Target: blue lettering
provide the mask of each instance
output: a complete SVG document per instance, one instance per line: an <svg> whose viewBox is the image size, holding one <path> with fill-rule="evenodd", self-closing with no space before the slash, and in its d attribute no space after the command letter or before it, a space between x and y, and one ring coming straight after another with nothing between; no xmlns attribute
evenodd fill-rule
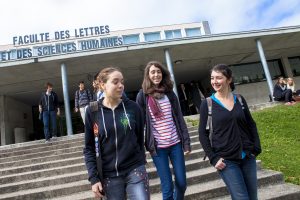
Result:
<svg viewBox="0 0 300 200"><path fill-rule="evenodd" d="M86 41L80 41L81 46L81 50L87 50Z"/></svg>
<svg viewBox="0 0 300 200"><path fill-rule="evenodd" d="M65 32L66 38L70 38L70 35L69 30L66 30Z"/></svg>
<svg viewBox="0 0 300 200"><path fill-rule="evenodd" d="M45 41L50 41L50 36L48 32L46 33L45 34Z"/></svg>
<svg viewBox="0 0 300 200"><path fill-rule="evenodd" d="M43 55L42 48L43 47L39 47L37 48L38 54L38 56L42 56Z"/></svg>
<svg viewBox="0 0 300 200"><path fill-rule="evenodd" d="M100 32L99 27L95 27L95 35L100 35Z"/></svg>
<svg viewBox="0 0 300 200"><path fill-rule="evenodd" d="M104 26L100 26L100 33L102 34L106 33L104 31Z"/></svg>
<svg viewBox="0 0 300 200"><path fill-rule="evenodd" d="M60 38L60 32L56 31L55 34L55 40L59 40Z"/></svg>
<svg viewBox="0 0 300 200"><path fill-rule="evenodd" d="M26 35L24 37L24 43L27 44L29 43L29 37L30 36Z"/></svg>
<svg viewBox="0 0 300 200"><path fill-rule="evenodd" d="M83 37L84 35L82 27L81 29L80 27L79 32L80 37Z"/></svg>
<svg viewBox="0 0 300 200"><path fill-rule="evenodd" d="M5 61L6 59L6 52L4 51L2 52L0 52L1 57L1 61Z"/></svg>
<svg viewBox="0 0 300 200"><path fill-rule="evenodd" d="M76 51L76 43L74 41L72 44L72 51Z"/></svg>
<svg viewBox="0 0 300 200"><path fill-rule="evenodd" d="M17 40L17 36L13 37L13 44L15 47Z"/></svg>
<svg viewBox="0 0 300 200"><path fill-rule="evenodd" d="M89 27L90 31L91 31L91 35L94 35L93 31L94 27Z"/></svg>
<svg viewBox="0 0 300 200"><path fill-rule="evenodd" d="M105 33L110 33L109 26L107 24L105 27Z"/></svg>
<svg viewBox="0 0 300 200"><path fill-rule="evenodd" d="M119 46L123 45L123 41L121 37L118 38Z"/></svg>

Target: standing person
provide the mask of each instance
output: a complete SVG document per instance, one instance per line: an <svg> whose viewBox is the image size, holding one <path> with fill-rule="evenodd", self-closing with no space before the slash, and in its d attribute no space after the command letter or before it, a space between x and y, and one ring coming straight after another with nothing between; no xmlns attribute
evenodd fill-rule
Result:
<svg viewBox="0 0 300 200"><path fill-rule="evenodd" d="M240 95L233 94L234 87L232 75L232 72L227 65L220 64L213 67L211 73L211 84L216 93L213 93L207 100L202 102L200 110L199 138L203 148L211 163L218 171L229 191L233 200L249 199L252 200L257 200L257 181L256 156L261 152L260 141L256 125L251 115L246 102L244 98ZM208 125L210 133L208 135L206 128L209 115L212 121Z"/></svg>
<svg viewBox="0 0 300 200"><path fill-rule="evenodd" d="M90 91L87 89L85 89L85 86L83 81L82 80L79 84L79 91L78 89L75 93L75 112L81 111L80 112L81 116L84 124L85 124L85 118L86 108L93 99L92 100L92 95Z"/></svg>
<svg viewBox="0 0 300 200"><path fill-rule="evenodd" d="M104 97L104 93L103 89L102 89L100 84L97 79L99 73L97 73L94 77L93 86L94 90L93 91L93 101L98 101L102 98Z"/></svg>
<svg viewBox="0 0 300 200"><path fill-rule="evenodd" d="M106 95L99 101L92 103L87 109L85 129L85 146L84 151L85 161L93 191L96 197L103 197L104 195L109 199L118 199L122 200L127 198L133 200L146 200L150 199L148 175L145 168L146 158L144 148L144 124L141 110L135 102L130 100L123 95L124 86L122 73L116 68L111 67L102 69L99 74L98 79Z"/></svg>
<svg viewBox="0 0 300 200"><path fill-rule="evenodd" d="M142 90L141 89L137 96L137 101L143 110L146 120L145 146L151 155L161 181L161 187L163 198L164 200L171 199L180 200L184 199L184 195L186 188L186 173L184 156L184 152L188 154L191 150L189 133L182 114L177 97L173 91L173 84L171 80L169 71L165 69L162 64L156 61L150 61L145 68ZM173 185L171 171L169 165L169 158L171 161L175 178L175 189Z"/></svg>
<svg viewBox="0 0 300 200"><path fill-rule="evenodd" d="M46 139L45 143L49 143L51 138L53 137L53 138L57 137L56 115L56 113L59 117L60 113L60 109L58 106L58 98L57 94L53 91L53 85L49 82L45 84L46 92L41 94L42 95L39 102L39 111L42 115L42 118L44 127L44 131L45 139ZM50 129L49 122L51 122L51 134L49 129Z"/></svg>
<svg viewBox="0 0 300 200"><path fill-rule="evenodd" d="M202 94L199 88L198 87L197 83L195 81L191 81L190 85L191 89L191 91L190 91L193 104L194 104L198 113L200 113L200 108L202 100L200 99L202 99L201 94Z"/></svg>
<svg viewBox="0 0 300 200"><path fill-rule="evenodd" d="M276 84L275 84L274 88L273 95L276 101L284 101L285 103L285 105L293 105L294 103L293 99L292 98L292 90L287 88L285 81L283 77L279 77Z"/></svg>

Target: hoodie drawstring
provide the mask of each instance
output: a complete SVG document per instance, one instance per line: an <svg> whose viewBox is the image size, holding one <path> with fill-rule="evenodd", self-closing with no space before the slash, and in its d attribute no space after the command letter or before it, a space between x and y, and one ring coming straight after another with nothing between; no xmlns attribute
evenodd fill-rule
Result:
<svg viewBox="0 0 300 200"><path fill-rule="evenodd" d="M122 100L122 104L125 114L125 115L128 121L128 124L131 131L132 129L130 123L130 121L126 111L125 106Z"/></svg>
<svg viewBox="0 0 300 200"><path fill-rule="evenodd" d="M104 118L103 108L101 106L102 117L104 128L106 137L107 139L107 131Z"/></svg>

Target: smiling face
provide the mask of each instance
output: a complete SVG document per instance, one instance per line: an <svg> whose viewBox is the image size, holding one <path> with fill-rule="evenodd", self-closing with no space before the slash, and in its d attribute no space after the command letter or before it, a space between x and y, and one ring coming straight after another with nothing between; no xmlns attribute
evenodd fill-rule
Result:
<svg viewBox="0 0 300 200"><path fill-rule="evenodd" d="M162 80L162 70L161 72L160 68L156 67L153 65L152 65L149 70L149 78L150 80L154 85L158 86Z"/></svg>
<svg viewBox="0 0 300 200"><path fill-rule="evenodd" d="M122 73L118 71L115 71L108 75L108 78L106 82L101 82L101 86L104 90L106 97L114 99L120 99L124 90L124 81Z"/></svg>
<svg viewBox="0 0 300 200"><path fill-rule="evenodd" d="M211 84L213 88L216 92L222 92L228 90L230 88L230 84L232 80L233 79L229 79L220 72L216 71L212 71L211 76Z"/></svg>

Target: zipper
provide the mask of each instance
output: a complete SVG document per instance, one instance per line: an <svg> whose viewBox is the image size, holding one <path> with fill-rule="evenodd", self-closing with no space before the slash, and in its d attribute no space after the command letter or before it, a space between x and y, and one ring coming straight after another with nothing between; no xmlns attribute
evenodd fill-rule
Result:
<svg viewBox="0 0 300 200"><path fill-rule="evenodd" d="M113 114L114 126L115 132L115 136L116 140L115 138L116 152L116 158L115 167L117 175L118 176L119 176L118 167L117 168L118 160L118 147L117 132L116 123L115 119L115 115L114 110L112 110Z"/></svg>

